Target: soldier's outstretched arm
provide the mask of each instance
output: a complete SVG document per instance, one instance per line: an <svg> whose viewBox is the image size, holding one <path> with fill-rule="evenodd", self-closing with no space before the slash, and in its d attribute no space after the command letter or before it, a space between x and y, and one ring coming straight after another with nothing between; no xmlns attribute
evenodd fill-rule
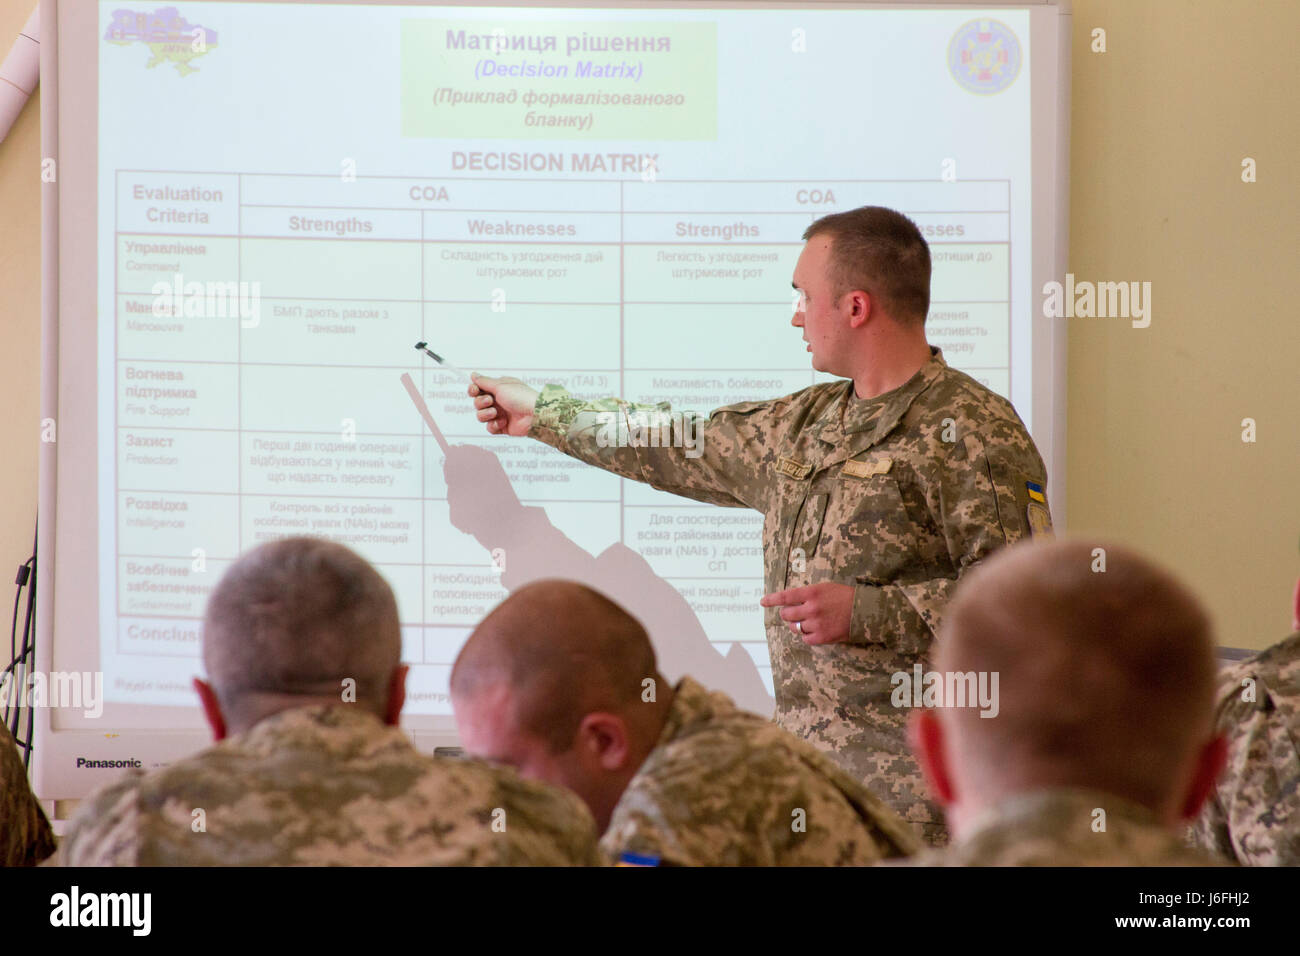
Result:
<svg viewBox="0 0 1300 956"><path fill-rule="evenodd" d="M1046 475L1042 460L1023 430L1001 422L959 438L937 467L926 491L931 517L942 531L951 563L957 570L958 578L942 577L903 584L873 581L867 576L857 577L850 626L849 642L898 645L903 651L920 652L938 630L945 609L962 575L994 550L1035 534L1051 534L1051 521L1046 495Z"/></svg>
<svg viewBox="0 0 1300 956"><path fill-rule="evenodd" d="M675 494L720 505L765 510L771 463L776 460L776 426L787 403L782 399L725 406L706 416L674 410L668 403L639 404L612 397L589 402L573 396L560 386L548 385L539 393L515 379L498 379L476 376L470 389L479 417L493 434L529 435L579 460Z"/></svg>

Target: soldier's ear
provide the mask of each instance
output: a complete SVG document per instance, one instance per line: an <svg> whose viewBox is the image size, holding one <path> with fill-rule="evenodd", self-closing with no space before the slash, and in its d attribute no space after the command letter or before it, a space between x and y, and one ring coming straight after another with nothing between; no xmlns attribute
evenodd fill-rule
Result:
<svg viewBox="0 0 1300 956"><path fill-rule="evenodd" d="M855 290L846 294L847 304L850 308L849 317L849 324L851 328L856 329L862 326L871 317L874 304L870 294L862 290Z"/></svg>
<svg viewBox="0 0 1300 956"><path fill-rule="evenodd" d="M626 722L618 715L606 712L594 712L586 715L580 724L578 732L578 742L587 757L606 771L618 771L624 769L631 758L631 741Z"/></svg>
<svg viewBox="0 0 1300 956"><path fill-rule="evenodd" d="M210 684L196 677L192 680L194 688L199 697L204 714L211 729L215 741L220 741L226 738L227 734L226 720L214 689Z"/></svg>
<svg viewBox="0 0 1300 956"><path fill-rule="evenodd" d="M1197 755L1189 784L1179 814L1179 821L1187 821L1195 819L1214 788L1215 783L1227 762L1228 748L1226 738L1220 734L1204 745Z"/></svg>
<svg viewBox="0 0 1300 956"><path fill-rule="evenodd" d="M1300 633L1300 579L1298 577L1293 598L1293 629Z"/></svg>
<svg viewBox="0 0 1300 956"><path fill-rule="evenodd" d="M936 710L918 709L913 712L909 721L908 734L910 742L928 786L936 801L946 807L955 801L955 791L944 748L943 728L938 719Z"/></svg>
<svg viewBox="0 0 1300 956"><path fill-rule="evenodd" d="M398 726L401 712L404 706L405 698L405 682L410 666L401 663L394 670L390 682L384 717L386 725Z"/></svg>

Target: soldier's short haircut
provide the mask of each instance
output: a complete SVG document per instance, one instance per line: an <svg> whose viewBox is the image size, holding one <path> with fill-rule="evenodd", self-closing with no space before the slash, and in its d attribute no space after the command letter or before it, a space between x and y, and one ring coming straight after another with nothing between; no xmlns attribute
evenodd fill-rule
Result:
<svg viewBox="0 0 1300 956"><path fill-rule="evenodd" d="M999 673L999 710L995 717L981 718L976 707L943 711L957 737L951 742L955 758L984 782L1024 789L1034 785L1081 786L1118 794L1155 809L1163 806L1184 782L1179 776L1197 749L1211 738L1215 669L1213 627L1199 600L1169 574L1126 548L1097 541L1019 543L991 557L965 577L948 609L939 635L935 666L940 673L982 671Z"/></svg>
<svg viewBox="0 0 1300 956"><path fill-rule="evenodd" d="M205 667L224 709L238 712L246 699L259 696L335 698L344 702L345 679L355 680L356 705L383 715L394 671L400 662L401 638L396 602L390 586L366 560L344 546L316 537L292 537L265 544L241 556L227 571L209 598L204 622L203 653Z"/></svg>
<svg viewBox="0 0 1300 956"><path fill-rule="evenodd" d="M831 280L836 300L851 291L862 290L883 304L885 313L903 324L923 324L928 313L930 297L931 261L928 245L915 223L904 215L886 207L865 206L819 218L803 234L804 241L823 234L831 237Z"/></svg>
<svg viewBox="0 0 1300 956"><path fill-rule="evenodd" d="M583 717L598 710L626 715L641 699L644 679L660 680L652 644L642 624L618 604L596 590L569 580L551 579L534 582L515 591L480 622L457 658L450 679L451 694L464 700L491 686L505 684L515 705L516 728L544 741L552 752L565 752L572 744Z"/></svg>

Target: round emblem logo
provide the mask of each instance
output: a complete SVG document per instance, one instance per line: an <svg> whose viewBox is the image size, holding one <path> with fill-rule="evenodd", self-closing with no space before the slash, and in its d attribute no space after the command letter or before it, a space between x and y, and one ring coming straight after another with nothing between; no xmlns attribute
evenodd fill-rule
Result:
<svg viewBox="0 0 1300 956"><path fill-rule="evenodd" d="M1020 70L1022 58L1020 44L1014 33L999 20L981 19L968 22L958 29L951 39L948 50L948 65L953 76L959 85L971 93L988 95L1002 92L1014 82Z"/></svg>

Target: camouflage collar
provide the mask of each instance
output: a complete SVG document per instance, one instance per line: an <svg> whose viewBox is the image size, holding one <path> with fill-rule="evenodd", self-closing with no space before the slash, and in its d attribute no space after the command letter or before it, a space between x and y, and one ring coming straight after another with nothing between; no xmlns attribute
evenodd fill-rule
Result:
<svg viewBox="0 0 1300 956"><path fill-rule="evenodd" d="M1144 828L1163 829L1155 814L1146 807L1114 794L1083 788L1061 787L1030 791L1011 796L974 818L961 842L968 843L1006 832L1028 836L1041 831L1058 833L1091 831L1099 809L1105 811L1105 828L1112 831L1125 824ZM1170 831L1170 839L1177 842L1178 836Z"/></svg>
<svg viewBox="0 0 1300 956"><path fill-rule="evenodd" d="M325 704L290 708L271 715L259 721L252 727L227 739L240 741L243 746L255 751L259 749L275 750L283 745L285 738L304 739L327 735L336 740L340 732L363 738L377 739L392 730L401 733L399 728L386 726L372 713L353 704Z"/></svg>
<svg viewBox="0 0 1300 956"><path fill-rule="evenodd" d="M819 468L827 468L860 454L885 440L898 425L916 400L947 372L948 368L939 349L931 346L931 360L923 365L912 378L898 388L874 399L862 400L854 398L852 381L845 382L839 398L831 403L812 427L819 428L817 438L831 446L821 459Z"/></svg>
<svg viewBox="0 0 1300 956"><path fill-rule="evenodd" d="M931 346L931 358L906 383L891 391L871 399L856 399L852 380L846 380L842 386L842 393L836 401L829 404L816 423L821 440L836 444L845 436L871 430L870 445L883 439L899 422L915 400L937 380L948 366L939 347Z"/></svg>
<svg viewBox="0 0 1300 956"><path fill-rule="evenodd" d="M711 720L726 705L730 705L730 700L720 693L711 691L689 676L683 676L674 687L674 698L656 746L665 745L700 724Z"/></svg>

